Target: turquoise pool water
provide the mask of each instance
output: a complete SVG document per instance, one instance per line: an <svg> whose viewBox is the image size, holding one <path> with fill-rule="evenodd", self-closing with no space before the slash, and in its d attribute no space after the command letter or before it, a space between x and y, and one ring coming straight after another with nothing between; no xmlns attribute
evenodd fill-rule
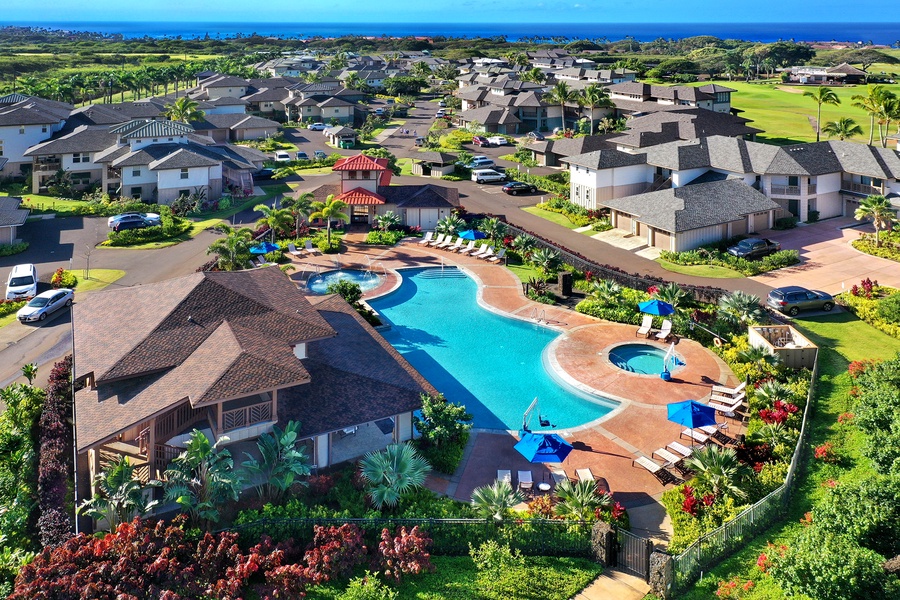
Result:
<svg viewBox="0 0 900 600"><path fill-rule="evenodd" d="M383 277L373 272L350 269L340 269L336 270L328 271L312 276L307 283L307 289L317 294L326 294L328 286L341 280L348 280L359 284L363 292L368 291L377 287L382 283Z"/></svg>
<svg viewBox="0 0 900 600"><path fill-rule="evenodd" d="M463 403L474 418L474 426L482 428L517 430L521 428L523 414L536 396L539 400L539 413L559 428L573 427L599 418L609 413L618 403L596 397L589 399L578 392L563 387L549 376L542 363L542 354L546 346L559 334L544 327L496 315L479 306L476 300L477 284L458 269L432 269L402 270L403 281L398 291L368 303L393 326L383 336L440 391L451 401ZM539 429L537 415L532 419L532 429Z"/></svg>
<svg viewBox="0 0 900 600"><path fill-rule="evenodd" d="M618 368L638 374L660 374L663 370L666 350L644 344L624 344L613 348L609 352L609 359ZM669 360L669 371L673 372L685 364L680 357L676 356Z"/></svg>

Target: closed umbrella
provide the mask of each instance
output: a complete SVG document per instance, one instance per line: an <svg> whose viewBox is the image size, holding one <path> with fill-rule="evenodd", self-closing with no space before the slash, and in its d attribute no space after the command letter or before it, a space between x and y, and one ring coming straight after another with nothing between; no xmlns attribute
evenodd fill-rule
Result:
<svg viewBox="0 0 900 600"><path fill-rule="evenodd" d="M267 241L261 243L251 247L250 249L250 253L256 255L262 255L270 253L280 249L279 245Z"/></svg>
<svg viewBox="0 0 900 600"><path fill-rule="evenodd" d="M465 230L459 234L463 239L472 240L484 239L488 236L481 231L475 230Z"/></svg>
<svg viewBox="0 0 900 600"><path fill-rule="evenodd" d="M650 300L639 303L638 307L642 313L660 316L672 315L675 311L675 308L670 304L657 299L652 299Z"/></svg>
<svg viewBox="0 0 900 600"><path fill-rule="evenodd" d="M571 444L557 434L547 434L525 433L515 446L516 450L532 463L562 463L573 449Z"/></svg>

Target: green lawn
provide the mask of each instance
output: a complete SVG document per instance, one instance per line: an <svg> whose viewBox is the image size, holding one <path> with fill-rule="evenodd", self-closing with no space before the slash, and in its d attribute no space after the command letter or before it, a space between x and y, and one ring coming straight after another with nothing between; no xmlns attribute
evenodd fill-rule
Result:
<svg viewBox="0 0 900 600"><path fill-rule="evenodd" d="M753 579L755 585L752 591L741 597L750 600L773 600L787 597L769 577L761 576L755 565L759 554L766 551L768 543L783 544L794 531L802 527L799 521L823 492L823 483L826 479L853 480L867 477L872 471L871 465L859 452L860 434L854 430L851 434L836 429L837 416L850 410L850 391L852 384L846 368L851 361L869 358L880 360L895 356L900 350L900 340L890 337L847 313L837 313L831 315L796 319L793 324L819 347L819 378L815 400L815 410L810 422L811 432L807 452L828 440L840 448L843 458L839 466L825 464L808 458L806 475L802 478L792 499L784 521L773 526L749 542L745 548L704 575L704 579L691 590L678 596L687 600L707 600L713 597L719 582L736 576L745 579Z"/></svg>
<svg viewBox="0 0 900 600"><path fill-rule="evenodd" d="M76 270L70 271L78 277L78 283L75 289L77 293L81 293L95 291L102 289L115 282L126 274L124 270L108 269L91 269L89 272L89 278L85 279L83 270Z"/></svg>
<svg viewBox="0 0 900 600"><path fill-rule="evenodd" d="M528 282L531 278L541 279L542 275L536 268L529 264L523 263L521 259L515 254L507 254L507 268L513 272L522 282Z"/></svg>
<svg viewBox="0 0 900 600"><path fill-rule="evenodd" d="M732 107L745 111L739 115L752 120L748 125L765 131L756 137L761 141L779 144L786 144L815 141L815 131L808 118L816 119L817 105L812 98L803 96L803 92L815 87L786 86L779 83L751 83L731 81L725 81L720 84L738 90L732 96ZM838 106L822 105L822 124L844 117L851 117L864 129L864 135L856 137L853 141L867 143L869 131L869 118L867 112L852 106L852 95L867 94L866 86L840 87L831 88L842 102ZM900 84L885 86L895 93L900 93ZM876 124L875 144L878 137Z"/></svg>
<svg viewBox="0 0 900 600"><path fill-rule="evenodd" d="M411 158L397 158L397 166L400 167L400 175L412 175L412 165L413 163Z"/></svg>
<svg viewBox="0 0 900 600"><path fill-rule="evenodd" d="M672 272L700 277L719 278L742 278L745 276L738 272L728 268L714 265L682 265L669 262L658 258L656 262L665 269Z"/></svg>
<svg viewBox="0 0 900 600"><path fill-rule="evenodd" d="M577 229L579 226L572 223L568 218L561 214L541 209L535 206L523 207L522 210L531 214L565 227L569 229Z"/></svg>

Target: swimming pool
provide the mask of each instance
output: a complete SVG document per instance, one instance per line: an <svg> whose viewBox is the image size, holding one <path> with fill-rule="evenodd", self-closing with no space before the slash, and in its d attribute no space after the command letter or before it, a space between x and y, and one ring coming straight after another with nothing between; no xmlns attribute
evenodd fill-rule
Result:
<svg viewBox="0 0 900 600"><path fill-rule="evenodd" d="M544 327L495 314L477 305L477 284L457 268L431 269L402 270L403 284L393 293L368 303L393 326L383 336L441 392L450 400L464 404L473 415L475 428L517 430L521 428L523 414L536 396L539 400L539 413L559 428L578 426L606 415L619 404L613 401L587 395L563 387L552 379L544 369L542 355L545 347L560 334ZM539 429L536 414L531 427Z"/></svg>
<svg viewBox="0 0 900 600"><path fill-rule="evenodd" d="M352 269L340 269L336 270L328 271L312 276L307 283L307 289L317 294L326 294L328 286L341 280L348 280L359 284L363 292L368 291L377 287L383 282L384 278L379 274L369 271L364 271Z"/></svg>
<svg viewBox="0 0 900 600"><path fill-rule="evenodd" d="M626 371L638 374L658 375L664 370L664 361L667 351L658 347L639 343L631 343L616 346L609 350L609 360L615 366ZM668 360L668 371L673 372L685 364L679 356L675 355Z"/></svg>

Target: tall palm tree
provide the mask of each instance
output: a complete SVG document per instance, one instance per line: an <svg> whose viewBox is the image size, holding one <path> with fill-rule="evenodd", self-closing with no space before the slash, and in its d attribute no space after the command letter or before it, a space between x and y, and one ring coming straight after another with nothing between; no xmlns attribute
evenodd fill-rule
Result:
<svg viewBox="0 0 900 600"><path fill-rule="evenodd" d="M696 451L684 462L696 473L692 485L702 490L708 489L718 497L720 494L737 498L742 498L746 496L746 492L739 485L742 479L748 475L749 469L738 460L735 448L724 448L713 445Z"/></svg>
<svg viewBox="0 0 900 600"><path fill-rule="evenodd" d="M200 103L185 96L176 99L172 104L167 106L165 114L170 120L186 123L203 119L205 115L204 111L198 109Z"/></svg>
<svg viewBox="0 0 900 600"><path fill-rule="evenodd" d="M610 505L613 501L607 493L598 493L595 482L583 480L573 483L569 480L564 480L556 487L556 494L559 501L555 508L555 512L559 516L570 518L575 520L588 521L594 517L596 509Z"/></svg>
<svg viewBox="0 0 900 600"><path fill-rule="evenodd" d="M820 86L812 90L808 90L803 93L803 97L811 97L817 104L816 142L820 141L821 119L821 112L822 104L836 105L840 104L840 100L836 93L830 88L824 86Z"/></svg>
<svg viewBox="0 0 900 600"><path fill-rule="evenodd" d="M760 304L760 297L737 290L729 294L722 296L719 301L719 317L726 321L739 324L756 323L761 321L764 314Z"/></svg>
<svg viewBox="0 0 900 600"><path fill-rule="evenodd" d="M287 197L282 200L282 207L292 211L296 219L295 232L299 232L300 225L302 218L308 218L313 211L314 194L310 192L306 192L296 197Z"/></svg>
<svg viewBox="0 0 900 600"><path fill-rule="evenodd" d="M590 135L594 136L594 108L608 108L614 106L609 97L609 93L605 88L598 84L590 84L581 91L582 103L590 109L589 117L590 121Z"/></svg>
<svg viewBox="0 0 900 600"><path fill-rule="evenodd" d="M489 239L496 244L502 241L507 229L506 224L496 217L492 217L483 220L480 224L479 229L487 235Z"/></svg>
<svg viewBox="0 0 900 600"><path fill-rule="evenodd" d="M355 72L352 72L347 75L343 81L343 84L346 89L357 90L361 88L363 84L363 82L359 74Z"/></svg>
<svg viewBox="0 0 900 600"><path fill-rule="evenodd" d="M871 219L875 230L876 247L880 247L881 243L880 236L880 230L890 230L897 219L897 213L889 201L882 195L870 195L861 201L859 207L855 210L854 217L857 220Z"/></svg>
<svg viewBox="0 0 900 600"><path fill-rule="evenodd" d="M536 67L523 72L522 72L520 76L521 81L530 82L540 84L544 83L546 80L546 74L539 68Z"/></svg>
<svg viewBox="0 0 900 600"><path fill-rule="evenodd" d="M349 223L351 217L342 211L348 206L345 202L337 199L332 194L327 197L325 202L312 202L313 212L309 216L310 220L317 219L322 219L326 220L327 226L327 244L331 247L331 226L332 220L337 220Z"/></svg>
<svg viewBox="0 0 900 600"><path fill-rule="evenodd" d="M838 137L841 141L851 137L863 134L863 130L852 118L846 117L842 117L835 121L831 121L825 124L821 131L829 137Z"/></svg>
<svg viewBox="0 0 900 600"><path fill-rule="evenodd" d="M222 223L216 228L227 235L215 241L207 248L207 254L217 254L217 267L223 271L233 271L245 268L249 265L251 257L250 248L252 241L252 230L248 228L233 229L230 225Z"/></svg>
<svg viewBox="0 0 900 600"><path fill-rule="evenodd" d="M431 468L427 461L408 443L392 444L383 450L369 453L360 462L360 473L369 484L368 494L374 506L379 509L385 506L392 507L396 505L403 494L423 485Z"/></svg>
<svg viewBox="0 0 900 600"><path fill-rule="evenodd" d="M853 101L852 106L860 108L868 113L870 117L870 134L868 144L873 145L875 126L875 120L882 111L885 101L894 95L888 89L881 85L868 85L867 90L867 95L857 94L850 97Z"/></svg>
<svg viewBox="0 0 900 600"><path fill-rule="evenodd" d="M561 126L564 131L566 129L565 120L565 104L574 102L579 95L578 92L570 88L567 83L563 81L558 81L544 96L544 100L551 103L560 105L562 122Z"/></svg>
<svg viewBox="0 0 900 600"><path fill-rule="evenodd" d="M290 232L291 227L294 223L294 217L289 209L283 208L275 208L266 204L258 204L252 208L257 212L261 212L262 216L256 221L256 227L268 227L272 235L272 242L275 243L275 236L279 234L280 237Z"/></svg>
<svg viewBox="0 0 900 600"><path fill-rule="evenodd" d="M472 495L471 504L478 515L485 518L493 518L497 520L502 520L514 506L525 500L518 491L513 489L509 481L503 480L498 480L491 485L479 487L474 490Z"/></svg>

